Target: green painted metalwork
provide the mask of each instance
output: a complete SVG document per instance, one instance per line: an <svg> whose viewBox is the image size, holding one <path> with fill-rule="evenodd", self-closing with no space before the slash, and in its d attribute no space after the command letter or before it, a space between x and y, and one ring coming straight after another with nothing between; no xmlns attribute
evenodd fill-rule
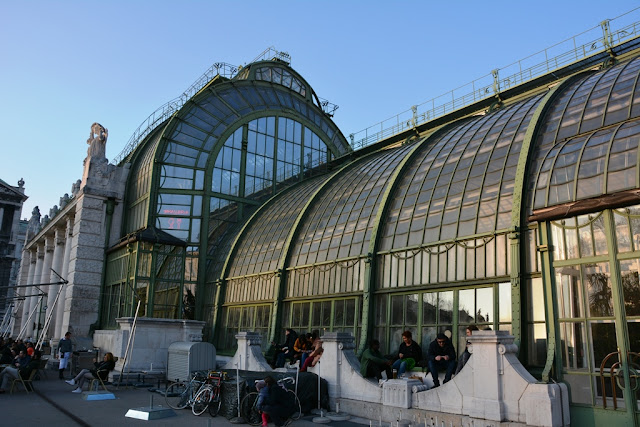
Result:
<svg viewBox="0 0 640 427"><path fill-rule="evenodd" d="M371 234L367 258L368 260L365 272L365 289L363 293L362 328L360 340L359 354L365 350L370 338L373 326L372 318L373 308L373 298L378 278L376 272L376 256L381 253L379 250L379 237L383 223L383 219L386 218L391 198L397 187L399 179L407 172L408 164L412 161L422 148L436 138L440 137L454 126L458 126L459 122L455 122L434 130L428 135L422 138L397 166L395 171L389 179L389 184L385 190L381 203L379 204ZM418 311L422 315L422 309Z"/></svg>
<svg viewBox="0 0 640 427"><path fill-rule="evenodd" d="M524 211L523 198L529 162L529 158L537 132L541 125L541 121L556 98L557 94L566 87L570 79L565 79L549 91L539 102L527 127L520 151L514 184L511 221L511 227L512 231L509 236L511 243L511 269L510 273L512 288L512 333L515 338L515 343L520 347L522 338L521 291L522 264L520 259L521 249L521 241L524 237L521 232Z"/></svg>
<svg viewBox="0 0 640 427"><path fill-rule="evenodd" d="M379 239L379 233L382 223L383 218L385 218L389 202L394 191L399 177L405 172L408 163L419 149L430 140L430 137L439 132L442 128L436 130L415 144L415 146L404 158L397 166L390 178L377 210L372 230L367 253L367 261L365 269L365 288L363 292L362 321L361 322L362 326L360 340L360 345L358 351L359 356L366 349L369 342L373 326L373 298L376 287L376 256Z"/></svg>
<svg viewBox="0 0 640 427"><path fill-rule="evenodd" d="M537 248L541 255L545 301L545 318L547 322L547 356L545 366L542 375L542 381L546 383L550 382L552 371L553 369L557 375L562 372L562 363L561 356L560 341L556 338L559 334L559 329L556 318L558 318L557 307L555 303L557 299L555 281L553 273L553 264L551 250L551 243L549 235L549 223L541 223L539 229L540 239L541 245Z"/></svg>
<svg viewBox="0 0 640 427"><path fill-rule="evenodd" d="M616 226L612 210L606 210L604 214L605 226L605 234L607 242L609 258L609 266L612 280L611 287L614 315L616 319L615 325L618 347L622 360L620 360L624 382L627 386L624 390L624 399L626 409L629 415L629 419L633 422L637 408L637 400L635 391L631 389L630 368L629 364L631 363L629 340L629 333L625 310L625 299L622 292L623 284L620 270L620 266L616 258L618 251L617 243L615 234Z"/></svg>
<svg viewBox="0 0 640 427"><path fill-rule="evenodd" d="M277 284L275 295L277 296L277 301L274 301L273 310L271 314L271 332L270 341L275 341L277 328L281 321L282 315L282 301L286 286L286 267L290 257L293 246L293 240L297 234L303 219L315 200L323 194L330 182L344 171L352 167L352 164L347 164L336 171L332 173L329 177L309 198L307 202L301 210L291 228L281 252L281 256L278 262L278 268L282 273Z"/></svg>

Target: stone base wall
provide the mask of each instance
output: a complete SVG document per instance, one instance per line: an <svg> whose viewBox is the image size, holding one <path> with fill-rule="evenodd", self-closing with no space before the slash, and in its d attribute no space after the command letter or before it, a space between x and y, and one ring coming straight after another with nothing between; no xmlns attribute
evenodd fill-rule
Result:
<svg viewBox="0 0 640 427"><path fill-rule="evenodd" d="M374 380L363 378L360 374L360 364L354 352L354 339L351 334L339 332L328 333L322 336L324 352L318 364L308 370L319 375L328 382L331 408L374 421L389 423L405 420L425 422L429 425L486 426L564 426L570 423L568 390L565 384L539 384L520 363L516 356L517 348L513 342L515 338L504 331L475 331L469 339L472 356L459 374L442 386L425 390L422 381L418 379L389 380L380 384ZM260 343L259 336L248 339L251 333L237 335L239 340L238 351L233 359L237 364L242 359L244 369L263 371L262 356L258 350ZM428 379L424 384L432 386Z"/></svg>
<svg viewBox="0 0 640 427"><path fill-rule="evenodd" d="M138 318L136 325L136 330L127 364L129 366L124 370L135 372L151 370L152 364L154 371L167 369L168 347L175 342L197 342L202 341L202 332L205 322L190 320L162 319L147 318ZM119 325L119 330L99 330L94 333L93 346L100 348L101 353L111 351L118 360L115 372L123 372L124 358L131 333L134 317L116 318Z"/></svg>

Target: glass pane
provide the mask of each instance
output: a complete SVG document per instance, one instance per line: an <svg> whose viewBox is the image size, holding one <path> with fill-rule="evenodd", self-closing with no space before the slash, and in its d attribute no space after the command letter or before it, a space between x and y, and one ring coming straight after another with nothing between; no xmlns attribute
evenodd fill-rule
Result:
<svg viewBox="0 0 640 427"><path fill-rule="evenodd" d="M500 283L498 291L499 291L499 322L511 322L512 318L511 287L510 281L505 283Z"/></svg>
<svg viewBox="0 0 640 427"><path fill-rule="evenodd" d="M592 225L593 229L593 234L595 245L595 251L596 255L604 255L608 253L607 249L606 236L604 232L604 218L601 214L597 219L593 221Z"/></svg>
<svg viewBox="0 0 640 427"><path fill-rule="evenodd" d="M376 325L386 325L387 321L386 309L387 295L381 295L376 298Z"/></svg>
<svg viewBox="0 0 640 427"><path fill-rule="evenodd" d="M438 295L435 291L430 293L425 293L422 295L423 301L423 324L435 324L437 320L436 319L437 297Z"/></svg>
<svg viewBox="0 0 640 427"><path fill-rule="evenodd" d="M613 322L591 322L591 338L594 344L592 347L593 353L593 363L592 368L595 370L599 370L603 361L608 354L617 351L618 347L616 338L615 325ZM617 355L612 358L617 360ZM610 366L609 362L605 365Z"/></svg>
<svg viewBox="0 0 640 427"><path fill-rule="evenodd" d="M405 325L409 325L413 326L417 325L418 313L418 294L406 295L406 314Z"/></svg>
<svg viewBox="0 0 640 427"><path fill-rule="evenodd" d="M616 235L618 250L620 252L627 252L631 251L630 229L628 219L626 216L619 215L614 210L614 218L616 226Z"/></svg>
<svg viewBox="0 0 640 427"><path fill-rule="evenodd" d="M453 291L449 291L445 292L439 292L439 323L451 323L453 320Z"/></svg>
<svg viewBox="0 0 640 427"><path fill-rule="evenodd" d="M626 261L621 261L620 266L623 290L625 310L627 316L640 316L640 282L639 278L640 264L640 260L628 260Z"/></svg>
<svg viewBox="0 0 640 427"><path fill-rule="evenodd" d="M587 358L587 354L583 323L571 323L568 322L560 324L560 329L562 352L562 359L563 367L567 369L585 369L588 367Z"/></svg>
<svg viewBox="0 0 640 427"><path fill-rule="evenodd" d="M569 266L556 269L556 282L558 303L559 315L560 318L584 317L581 300L582 300L582 290L580 278L580 270L573 266Z"/></svg>
<svg viewBox="0 0 640 427"><path fill-rule="evenodd" d="M531 321L545 321L544 291L542 278L534 278L529 281L529 301L528 306L529 312L528 319Z"/></svg>
<svg viewBox="0 0 640 427"><path fill-rule="evenodd" d="M533 366L544 366L546 361L547 342L546 333L546 324L530 324L529 327L529 364Z"/></svg>
<svg viewBox="0 0 640 427"><path fill-rule="evenodd" d="M587 299L590 317L606 317L614 315L613 310L612 294L608 263L600 263L590 266L583 266L587 288Z"/></svg>
<svg viewBox="0 0 640 427"><path fill-rule="evenodd" d="M466 324L475 323L475 289L467 289L459 291L459 323Z"/></svg>
<svg viewBox="0 0 640 427"><path fill-rule="evenodd" d="M391 296L391 323L395 325L403 325L403 315L404 311L403 306L403 296Z"/></svg>
<svg viewBox="0 0 640 427"><path fill-rule="evenodd" d="M489 322L493 321L494 307L493 288L481 288L476 290L476 322L481 323Z"/></svg>
<svg viewBox="0 0 640 427"><path fill-rule="evenodd" d="M564 374L563 379L569 386L571 392L570 394L572 403L579 403L591 405L592 401L591 380L593 377L590 375Z"/></svg>
<svg viewBox="0 0 640 427"><path fill-rule="evenodd" d="M344 323L344 300L338 300L334 302L334 314L333 327L335 328L342 327Z"/></svg>

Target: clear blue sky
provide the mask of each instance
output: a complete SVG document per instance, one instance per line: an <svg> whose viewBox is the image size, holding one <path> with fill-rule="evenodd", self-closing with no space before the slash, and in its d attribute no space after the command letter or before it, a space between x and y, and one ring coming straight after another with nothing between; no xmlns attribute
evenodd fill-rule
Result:
<svg viewBox="0 0 640 427"><path fill-rule="evenodd" d="M14 186L23 177L28 197L21 217L28 217L36 204L44 216L81 175L91 123L99 122L109 130L107 157L112 160L121 151L138 125L159 106L181 94L216 61L239 65L249 62L270 45L291 55L293 67L312 85L318 95L340 106L333 119L346 136L529 55L637 7L637 0L597 1L394 1L167 1L163 0L57 1L24 1L0 2L0 178Z"/></svg>

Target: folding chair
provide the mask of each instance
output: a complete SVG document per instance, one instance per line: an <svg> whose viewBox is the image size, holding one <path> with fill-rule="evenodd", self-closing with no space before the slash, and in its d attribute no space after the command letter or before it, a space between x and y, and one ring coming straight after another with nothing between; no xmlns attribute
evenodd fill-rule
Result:
<svg viewBox="0 0 640 427"><path fill-rule="evenodd" d="M18 377L12 380L10 391L10 394L13 394L13 389L17 384L21 384L27 393L27 394L33 391L33 380L38 370L37 369L33 369L27 379L23 379L19 371L18 373Z"/></svg>
<svg viewBox="0 0 640 427"><path fill-rule="evenodd" d="M108 392L109 391L105 384L105 383L102 379L99 374L105 371L98 371L96 372L97 378L92 379L89 387L89 391L94 390L94 386L95 386L97 392L98 388L98 384L100 384L104 390Z"/></svg>

